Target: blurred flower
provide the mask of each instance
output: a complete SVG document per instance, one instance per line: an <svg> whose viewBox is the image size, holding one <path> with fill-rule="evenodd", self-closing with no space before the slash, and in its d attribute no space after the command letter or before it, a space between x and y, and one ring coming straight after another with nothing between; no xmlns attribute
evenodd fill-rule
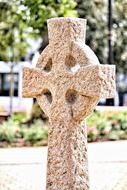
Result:
<svg viewBox="0 0 127 190"><path fill-rule="evenodd" d="M91 133L97 135L98 133L98 131L95 124L94 126L88 127L88 134Z"/></svg>
<svg viewBox="0 0 127 190"><path fill-rule="evenodd" d="M113 126L114 129L119 129L120 126L119 125L118 121L114 121Z"/></svg>
<svg viewBox="0 0 127 190"><path fill-rule="evenodd" d="M15 133L18 133L16 134L20 133L20 130L19 129L16 129Z"/></svg>

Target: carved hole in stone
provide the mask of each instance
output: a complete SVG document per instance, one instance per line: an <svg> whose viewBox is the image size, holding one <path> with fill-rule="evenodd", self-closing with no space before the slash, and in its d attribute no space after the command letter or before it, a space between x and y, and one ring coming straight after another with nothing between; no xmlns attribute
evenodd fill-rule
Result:
<svg viewBox="0 0 127 190"><path fill-rule="evenodd" d="M67 55L65 59L65 65L67 66L68 70L73 71L71 72L76 72L80 67L80 65L76 63L76 59L71 55Z"/></svg>
<svg viewBox="0 0 127 190"><path fill-rule="evenodd" d="M50 58L44 68L44 71L49 72L51 71L52 67L52 59Z"/></svg>
<svg viewBox="0 0 127 190"><path fill-rule="evenodd" d="M44 95L45 95L47 99L50 104L52 103L52 96L51 92L47 89L44 89L43 94Z"/></svg>
<svg viewBox="0 0 127 190"><path fill-rule="evenodd" d="M67 102L71 104L74 104L77 98L77 92L75 90L71 89L69 89L66 93L65 97Z"/></svg>

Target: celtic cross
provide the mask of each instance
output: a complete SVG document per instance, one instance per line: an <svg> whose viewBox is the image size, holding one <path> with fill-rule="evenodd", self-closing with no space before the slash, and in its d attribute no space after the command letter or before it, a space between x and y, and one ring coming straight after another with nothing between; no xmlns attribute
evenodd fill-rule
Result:
<svg viewBox="0 0 127 190"><path fill-rule="evenodd" d="M115 66L101 65L93 51L88 46L84 44L85 40L86 20L75 18L53 18L48 21L49 45L45 48L40 57L35 68L24 68L23 75L23 97L35 97L37 100L40 106L48 116L50 125L49 129L48 146L48 156L47 179L47 190L89 190L87 153L87 136L85 124L80 124L82 120L90 114L97 104L100 98L110 98L114 96L115 92Z"/></svg>

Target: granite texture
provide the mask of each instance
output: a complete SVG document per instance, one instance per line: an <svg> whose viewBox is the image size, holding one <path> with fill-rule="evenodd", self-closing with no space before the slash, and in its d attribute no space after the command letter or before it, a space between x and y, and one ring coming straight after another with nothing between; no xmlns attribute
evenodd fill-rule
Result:
<svg viewBox="0 0 127 190"><path fill-rule="evenodd" d="M80 122L89 115L95 107L101 97L106 98L112 98L115 94L115 66L104 65L100 65L98 59L94 53L85 43L86 20L75 18L54 18L49 20L48 21L49 44L42 53L37 63L36 68L24 68L23 75L23 97L35 97L41 107L49 117L50 126L49 130L48 151L47 181L47 190L89 190L89 181L87 157L87 134L85 124Z"/></svg>

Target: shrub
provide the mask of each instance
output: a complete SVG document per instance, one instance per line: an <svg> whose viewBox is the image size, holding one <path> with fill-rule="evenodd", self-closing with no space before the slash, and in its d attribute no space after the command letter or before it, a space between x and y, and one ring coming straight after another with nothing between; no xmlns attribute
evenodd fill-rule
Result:
<svg viewBox="0 0 127 190"><path fill-rule="evenodd" d="M41 119L45 121L46 120L48 120L48 118L45 114L44 112L40 107L36 101L33 105L32 109L31 118L32 119Z"/></svg>
<svg viewBox="0 0 127 190"><path fill-rule="evenodd" d="M47 142L48 136L48 129L46 127L42 127L42 121L41 123L38 119L34 124L32 124L30 128L24 128L24 133L23 131L24 135L24 140L25 142L31 144L29 145L33 145L39 143L40 141L43 142L41 141Z"/></svg>
<svg viewBox="0 0 127 190"><path fill-rule="evenodd" d="M15 140L16 136L16 131L20 128L16 125L14 125L16 124L11 121L13 120L9 120L9 121L3 123L1 127L0 125L0 141L3 141L1 142L5 141L9 143L13 142Z"/></svg>
<svg viewBox="0 0 127 190"><path fill-rule="evenodd" d="M14 115L7 121L3 123L0 127L0 146L2 146L1 142L2 143L5 143L10 146L16 146L20 144L21 145L27 145L31 146L36 145L47 145L48 134L48 130L42 121L43 120L36 120L30 127L21 123L25 120L23 120L22 116L16 115L16 116Z"/></svg>
<svg viewBox="0 0 127 190"><path fill-rule="evenodd" d="M22 125L24 123L28 121L26 120L28 120L30 116L28 117L29 116L25 113L23 112L21 113L14 113L11 117L10 119L16 124L18 125Z"/></svg>
<svg viewBox="0 0 127 190"><path fill-rule="evenodd" d="M47 145L48 139L48 130L46 122L45 124L41 119L37 119L33 121L35 122L27 126L27 116L22 114L14 114L9 120L0 125L0 141L5 143L10 146L15 146L19 144L24 146L40 146ZM112 111L106 112L102 112L96 111L87 119L88 135L88 141L90 142L97 141L114 140L127 139L127 112L110 112Z"/></svg>
<svg viewBox="0 0 127 190"><path fill-rule="evenodd" d="M98 140L112 140L127 139L127 112L110 112L112 111L107 112L103 112L95 111L90 118L87 119L88 135L88 141L90 142ZM91 127L92 129L94 125L94 130L91 130ZM96 131L98 132L95 132Z"/></svg>

